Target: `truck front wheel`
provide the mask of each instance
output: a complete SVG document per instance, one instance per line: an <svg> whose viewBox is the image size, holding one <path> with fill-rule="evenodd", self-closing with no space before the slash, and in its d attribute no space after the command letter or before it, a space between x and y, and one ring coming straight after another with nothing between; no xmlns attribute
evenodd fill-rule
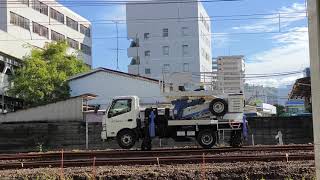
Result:
<svg viewBox="0 0 320 180"><path fill-rule="evenodd" d="M197 140L200 145L204 148L207 149L211 148L215 145L216 141L216 138L215 133L210 130L203 130L201 131L200 131L197 137Z"/></svg>
<svg viewBox="0 0 320 180"><path fill-rule="evenodd" d="M136 140L136 136L134 132L134 131L126 129L125 130L121 130L117 135L117 142L120 147L124 149L128 149L132 148L135 144Z"/></svg>

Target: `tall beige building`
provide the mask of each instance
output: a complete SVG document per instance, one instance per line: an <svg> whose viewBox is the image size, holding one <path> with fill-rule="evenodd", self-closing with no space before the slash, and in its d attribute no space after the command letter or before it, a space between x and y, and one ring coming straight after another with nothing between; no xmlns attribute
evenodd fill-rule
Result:
<svg viewBox="0 0 320 180"><path fill-rule="evenodd" d="M217 79L218 87L225 93L237 93L244 92L244 77L245 69L244 56L240 55L238 56L219 56L214 64L216 66L213 66L213 70L217 72Z"/></svg>

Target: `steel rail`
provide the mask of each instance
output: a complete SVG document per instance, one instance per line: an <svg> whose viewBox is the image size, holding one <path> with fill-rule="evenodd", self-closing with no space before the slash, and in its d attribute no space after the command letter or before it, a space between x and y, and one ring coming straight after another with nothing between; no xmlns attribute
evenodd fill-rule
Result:
<svg viewBox="0 0 320 180"><path fill-rule="evenodd" d="M95 158L95 166L101 166L110 165L114 166L123 165L157 165L180 164L188 164L203 163L203 159L207 163L219 163L242 162L249 162L262 161L266 162L275 161L297 161L314 160L314 154L285 154L269 155L232 155L234 156L227 155L223 156L219 155L202 155L180 156L144 157L111 158ZM4 163L0 164L0 169L23 169L28 168L51 167L60 167L62 160L52 160L50 161L41 161L19 162L14 162ZM93 159L76 159L72 160L64 160L63 163L64 167L75 167L92 166L93 162Z"/></svg>
<svg viewBox="0 0 320 180"><path fill-rule="evenodd" d="M314 149L313 145L291 145L289 146L256 146L250 147L252 146L237 148L233 148L227 147L223 148L205 149L198 148L188 149L159 149L150 151L128 150L99 151L70 152L70 151L64 152L64 158L67 159L83 158L104 157L104 158L111 157L141 157L164 156L194 155L211 154L216 154L238 152L238 153L255 152L271 152L306 151L313 151ZM0 154L0 161L9 160L20 160L54 159L58 159L62 156L60 152L50 152L48 153L32 153L10 154Z"/></svg>

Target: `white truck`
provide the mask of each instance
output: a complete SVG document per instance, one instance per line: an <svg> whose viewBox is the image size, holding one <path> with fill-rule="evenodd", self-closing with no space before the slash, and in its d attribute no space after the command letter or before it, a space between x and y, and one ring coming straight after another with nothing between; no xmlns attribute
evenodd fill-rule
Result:
<svg viewBox="0 0 320 180"><path fill-rule="evenodd" d="M142 140L141 149L150 150L152 137L167 138L172 138L180 141L186 139L195 138L200 145L204 148L212 148L217 142L218 136L221 131L231 131L230 146L240 146L242 142L242 129L244 121L243 116L244 99L242 94L229 94L224 98L219 98L212 96L202 96L206 98L185 98L189 96L172 101L172 106L162 107L155 105L147 107L140 107L138 96L129 96L115 97L102 120L102 129L101 136L103 140L116 139L120 147L125 149L129 149L133 147L137 141Z"/></svg>

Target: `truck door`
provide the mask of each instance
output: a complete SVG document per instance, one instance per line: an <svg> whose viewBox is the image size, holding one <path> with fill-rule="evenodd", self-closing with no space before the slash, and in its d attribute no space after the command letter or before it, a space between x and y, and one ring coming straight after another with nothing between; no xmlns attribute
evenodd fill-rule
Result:
<svg viewBox="0 0 320 180"><path fill-rule="evenodd" d="M133 103L132 99L115 99L110 107L108 112L107 129L107 136L110 137L115 137L120 130L126 128L131 129L136 128L136 117L134 117L133 106L135 106L131 103Z"/></svg>

